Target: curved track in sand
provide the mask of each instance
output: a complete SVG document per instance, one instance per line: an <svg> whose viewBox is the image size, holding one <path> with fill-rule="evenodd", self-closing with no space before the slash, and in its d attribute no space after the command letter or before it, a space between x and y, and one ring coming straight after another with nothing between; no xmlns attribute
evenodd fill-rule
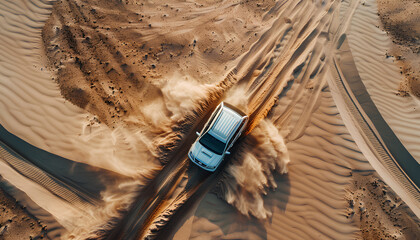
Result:
<svg viewBox="0 0 420 240"><path fill-rule="evenodd" d="M382 117L369 95L358 73L347 41L345 41L341 47L339 54L339 61L335 59L334 64L336 75L335 81L330 81L332 88L337 89L333 95L342 111L346 111L346 116L351 118L345 118L346 124L352 125L353 133L358 144L362 151L366 151L365 155L374 167L382 176L386 176L387 181L393 188L413 210L416 215L420 215L420 177L418 174L420 171L420 166L418 163L399 140ZM346 104L343 107L342 103Z"/></svg>
<svg viewBox="0 0 420 240"><path fill-rule="evenodd" d="M371 97L373 102L382 116L399 140L417 161L420 165L420 138L418 137L420 133L420 127L417 123L420 118L420 107L418 99L414 96L410 95L404 97L398 94L399 85L404 77L400 72L401 70L396 63L396 58L387 56L392 46L392 41L387 34L378 26L380 21L376 11L377 5L377 1L368 1L369 7L360 6L355 13L354 20L351 25L348 32L348 40L356 66L362 81ZM371 34L365 34L365 32L371 32Z"/></svg>

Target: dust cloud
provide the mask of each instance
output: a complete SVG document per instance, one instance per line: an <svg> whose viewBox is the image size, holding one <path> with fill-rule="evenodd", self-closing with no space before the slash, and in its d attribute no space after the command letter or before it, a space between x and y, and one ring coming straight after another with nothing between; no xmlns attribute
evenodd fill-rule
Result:
<svg viewBox="0 0 420 240"><path fill-rule="evenodd" d="M271 211L265 206L264 197L269 189L276 189L277 185L274 179L275 174L283 174L287 173L287 165L290 161L288 152L283 137L274 124L268 120L263 120L244 140L238 148L237 154L233 156L231 164L227 167L220 184L216 190L220 198L221 197L243 214L248 216L251 215L258 218L263 219L271 216Z"/></svg>

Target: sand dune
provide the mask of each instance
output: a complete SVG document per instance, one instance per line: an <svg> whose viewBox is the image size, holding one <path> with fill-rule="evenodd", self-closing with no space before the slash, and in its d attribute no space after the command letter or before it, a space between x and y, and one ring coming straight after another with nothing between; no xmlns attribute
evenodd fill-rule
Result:
<svg viewBox="0 0 420 240"><path fill-rule="evenodd" d="M420 131L420 126L417 124L420 117L420 106L414 96L399 96L398 91L401 80L403 77L400 73L400 69L396 63L395 58L386 56L390 51L392 43L386 33L379 28L380 22L377 13L376 1L367 1L365 5L362 5L357 8L354 19L348 32L348 37L350 45L359 73L373 100L383 116L400 140L413 156L420 164L420 141L419 137ZM367 32L371 34L364 34Z"/></svg>
<svg viewBox="0 0 420 240"><path fill-rule="evenodd" d="M49 233L51 238L80 239L101 237L122 218L121 213L135 197L140 201L151 198L141 190L166 165L178 167L169 170L180 178L163 177L162 183L174 181L174 186L162 185L172 194L153 199L158 207L150 210L156 218L146 231L153 238L153 226L164 225L179 206L195 193L194 182L204 177L191 177L186 158L167 164L172 153L185 141L198 118L206 114L210 105L223 99L234 104L249 114L251 119L248 133L217 182L207 184L205 194L196 197L168 235L181 239L354 239L368 236L407 238L418 236L419 222L413 213L380 178L388 175L379 176L359 148L343 120L348 113L340 113L328 83L334 78L332 64L336 51L347 35L358 71L380 112L407 149L419 161L418 103L413 98L396 96L400 76L398 67L384 55L389 47L389 38L377 28L376 6L374 1L290 1L235 2L225 1L210 4L206 1L189 2L91 1L58 1L23 0L0 2L1 29L0 62L0 124L12 133L37 147L63 157L75 166L86 166L85 179L99 179L107 188L90 192L96 196L93 202L83 198L83 178L79 186L70 184L66 171L50 169L22 155L0 141L0 170L2 185L34 215L53 228Z"/></svg>
<svg viewBox="0 0 420 240"><path fill-rule="evenodd" d="M179 230L179 239L188 238L199 238L205 236L211 238L228 238L233 237L259 239L257 238L288 239L327 238L337 239L348 238L353 239L359 234L356 228L352 228L350 222L354 224L358 223L358 219L352 218L352 214L346 216L345 212L339 210L347 207L351 211L345 200L346 191L339 192L339 189L346 189L350 181L354 181L352 177L352 171L361 172L367 176L372 174L373 170L352 139L342 121L328 90L321 85L323 98L317 100L315 106L316 111L307 118L300 116L299 111L305 113L300 108L307 107L304 100L293 105L292 124L304 119L311 122L304 124L296 124L296 130L302 132L295 137L291 134L291 140L299 139L286 144L292 160L290 164L289 178L277 180L281 193L274 198L283 200L278 203L280 210L275 210L270 224L271 228L266 229L252 220L248 222L241 217L228 217L232 212L227 206L213 209L215 198L210 194L206 196L196 211L194 216L187 221L185 228L192 229L189 236L180 235L187 229ZM283 100L289 104L300 94L289 93L293 100L281 98L278 104L278 108L288 109L282 104ZM307 208L313 208L315 212L298 214L303 209L302 205L307 206L305 211L311 211ZM291 193L287 192L289 180L292 187ZM295 161L302 161L302 165L295 166ZM327 186L342 183L341 187ZM285 118L280 109L279 118ZM324 175L311 177L308 177L316 173ZM299 171L294 178L293 170ZM277 108L273 108L273 115L275 116ZM305 199L308 194L314 194ZM318 186L325 186L319 190ZM376 232L377 236L383 233ZM292 91L296 85L292 85ZM289 127L293 133L293 127ZM294 207L295 204L302 207ZM388 228L390 232L395 231ZM325 171L321 170L326 167Z"/></svg>
<svg viewBox="0 0 420 240"><path fill-rule="evenodd" d="M9 131L40 148L73 160L104 168L130 176L139 176L157 166L153 159L145 159L139 162L139 156L145 152L149 153L147 146L139 146L135 142L143 142L142 136L126 129L118 128L111 130L107 126L99 125L93 116L63 99L51 73L45 69L46 64L42 52L41 31L51 12L53 1L3 1L1 5L2 16L1 39L5 44L1 44L0 85L0 122ZM86 222L95 223L94 218L101 221L99 215L94 216L96 210L84 208L80 209L62 201L60 197L69 198L71 193L56 192L57 195L49 193L44 187L51 187L47 181L44 186L30 181L20 175L2 161L1 175L17 189L12 191L23 191L28 196L18 195L13 195L26 205L31 213L40 218L54 229L57 224L47 222L57 221L70 230L86 226ZM104 200L110 203L110 212L103 212L104 220L116 213L111 210L127 200L122 196L115 197L112 189L107 193L103 193ZM43 218L44 212L40 209L47 209L53 217ZM10 152L3 148L1 157L5 160ZM132 163L141 164L142 168L132 169ZM83 216L87 218L85 222L73 220ZM130 188L130 184L125 184L119 188ZM64 234L61 229L58 233L51 234ZM135 186L137 182L132 182L131 186ZM37 178L43 175L34 174Z"/></svg>
<svg viewBox="0 0 420 240"><path fill-rule="evenodd" d="M57 73L60 89L64 96L75 104L98 116L101 121L110 125L116 122L124 122L141 128L144 125L154 125L154 132L164 125L167 118L173 118L175 113L171 101L177 100L164 90L172 87L172 92L179 91L191 97L201 94L205 96L204 91L186 94L182 83L187 80L190 90L194 90L196 85L217 83L227 75L237 57L245 52L260 32L269 26L272 20L262 21L261 8L270 7L273 3L256 8L248 4L221 2L215 5L209 4L198 5L191 3L176 2L169 4L162 2L139 4L135 1L124 3L108 2L103 6L97 2L92 1L82 7L79 1L63 1L56 5L52 15L43 30L43 38L49 62ZM236 18L234 12L250 12L251 19ZM143 127L145 132L150 131L147 127ZM83 104L81 98L83 94Z"/></svg>
<svg viewBox="0 0 420 240"><path fill-rule="evenodd" d="M325 89L321 94L319 101L321 104L313 114L303 136L297 140L287 143L291 161L288 167L289 171L287 176L276 176L277 191L268 191L268 195L264 197L265 206L272 214L268 222L260 222L237 214L223 202L215 200L212 194L208 194L199 205L193 219L190 237L194 239L205 237L213 239L227 238L256 239L309 239L313 238L324 239L354 239L358 229L354 219L346 218L347 203L345 199L346 188L352 180L351 171L361 171L367 174L372 170L369 164L360 152L346 129L335 106L329 91ZM301 102L295 107L303 108L305 102ZM316 136L316 141L312 140ZM294 95L290 93L289 97Z"/></svg>
<svg viewBox="0 0 420 240"><path fill-rule="evenodd" d="M149 154L150 150L147 144L135 144L147 141L146 137L141 134L138 129L134 131L119 127L111 129L104 125L98 124L97 117L89 114L62 98L58 85L51 79L54 79L53 73L45 69L46 63L40 36L42 28L49 16L52 6L52 1L25 1L19 2L7 1L2 4L4 23L2 39L11 44L0 46L5 50L1 52L2 60L0 105L2 114L0 116L2 125L7 129L30 143L45 150L76 161L86 163L132 176L157 167L156 162L151 158L138 161L138 157L146 152ZM142 170L133 170L132 164L142 165ZM28 15L28 19L17 17L22 14ZM124 165L129 162L130 167ZM10 39L17 39L11 42Z"/></svg>

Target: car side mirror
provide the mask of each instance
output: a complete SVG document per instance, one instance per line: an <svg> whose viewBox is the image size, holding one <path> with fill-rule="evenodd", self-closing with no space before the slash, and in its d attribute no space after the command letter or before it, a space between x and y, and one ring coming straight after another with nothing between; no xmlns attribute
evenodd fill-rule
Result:
<svg viewBox="0 0 420 240"><path fill-rule="evenodd" d="M195 135L200 136L200 133L198 132L195 133L197 134Z"/></svg>
<svg viewBox="0 0 420 240"><path fill-rule="evenodd" d="M232 154L228 151L226 151L226 153L227 155Z"/></svg>

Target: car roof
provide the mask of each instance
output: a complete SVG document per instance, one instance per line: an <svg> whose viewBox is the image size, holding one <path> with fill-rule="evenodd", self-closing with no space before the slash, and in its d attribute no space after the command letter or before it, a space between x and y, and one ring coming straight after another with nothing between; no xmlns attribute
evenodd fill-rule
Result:
<svg viewBox="0 0 420 240"><path fill-rule="evenodd" d="M210 134L216 138L221 141L226 142L233 133L237 128L239 124L242 120L242 116L235 111L224 105L221 109L219 116L218 116L213 125L209 131Z"/></svg>

